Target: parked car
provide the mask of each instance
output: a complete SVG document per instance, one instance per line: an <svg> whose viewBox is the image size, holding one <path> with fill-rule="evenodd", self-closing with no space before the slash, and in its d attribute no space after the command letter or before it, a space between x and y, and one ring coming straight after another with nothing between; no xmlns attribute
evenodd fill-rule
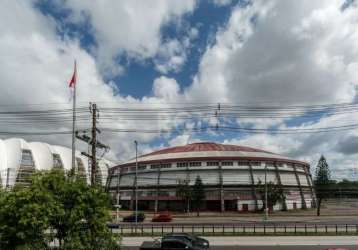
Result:
<svg viewBox="0 0 358 250"><path fill-rule="evenodd" d="M199 246L194 245L188 240L184 238L168 237L169 238L164 238L160 241L147 241L143 242L139 249L140 250L190 250L204 250L207 248L203 248Z"/></svg>
<svg viewBox="0 0 358 250"><path fill-rule="evenodd" d="M204 249L209 249L210 245L209 246L209 241L203 238L193 235L186 233L170 233L163 236L163 239L170 238L172 238L185 239L190 241L192 245L201 247Z"/></svg>
<svg viewBox="0 0 358 250"><path fill-rule="evenodd" d="M162 213L158 215L157 215L152 218L152 222L169 222L173 220L171 219L173 219L171 214L169 213Z"/></svg>
<svg viewBox="0 0 358 250"><path fill-rule="evenodd" d="M123 217L123 220L121 221L126 222L134 222L136 221L136 217L135 214L131 214L131 215ZM143 222L145 218L145 214L143 213L138 213L137 216L137 222Z"/></svg>

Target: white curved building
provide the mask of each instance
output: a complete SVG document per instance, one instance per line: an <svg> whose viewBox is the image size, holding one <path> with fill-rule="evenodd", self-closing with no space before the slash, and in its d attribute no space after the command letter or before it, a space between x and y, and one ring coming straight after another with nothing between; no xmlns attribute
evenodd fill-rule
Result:
<svg viewBox="0 0 358 250"><path fill-rule="evenodd" d="M281 155L258 149L234 145L226 145L206 142L163 149L138 157L137 179L139 203L139 209L162 210L168 210L182 209L184 205L180 198L176 196L176 186L180 180L187 180L192 186L199 175L205 187L206 199L203 209L223 211L227 210L250 211L262 209L263 204L258 187L259 182L264 183L266 173L267 182L272 182L281 186L284 191L286 200L272 209L282 209L309 208L315 205L315 195L308 163L295 160ZM107 187L114 199L119 201L123 207L129 208L133 205L135 181L135 160L133 159L111 169Z"/></svg>
<svg viewBox="0 0 358 250"><path fill-rule="evenodd" d="M19 138L10 138L12 139L0 140L0 185L4 188L10 188L17 184L28 184L28 179L27 177L37 170L49 170L53 168L63 169L70 172L72 163L71 162L72 156L71 149L66 147L51 145L40 142L28 142ZM90 174L88 160L85 156L82 156L80 152L76 150L76 165L79 175L86 179L87 183L90 183ZM99 168L96 175L101 183L105 186L108 175L108 170L113 164L107 160L101 159L98 163Z"/></svg>

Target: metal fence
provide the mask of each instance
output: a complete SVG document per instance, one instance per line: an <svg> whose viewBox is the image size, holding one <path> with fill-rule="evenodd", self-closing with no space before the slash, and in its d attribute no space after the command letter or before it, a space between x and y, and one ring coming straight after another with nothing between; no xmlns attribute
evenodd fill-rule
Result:
<svg viewBox="0 0 358 250"><path fill-rule="evenodd" d="M161 236L168 233L189 233L198 235L209 236L236 235L296 235L358 235L358 224L277 224L198 224L160 224L148 223L136 225L132 223L120 223L110 227L113 233L117 233L124 236Z"/></svg>

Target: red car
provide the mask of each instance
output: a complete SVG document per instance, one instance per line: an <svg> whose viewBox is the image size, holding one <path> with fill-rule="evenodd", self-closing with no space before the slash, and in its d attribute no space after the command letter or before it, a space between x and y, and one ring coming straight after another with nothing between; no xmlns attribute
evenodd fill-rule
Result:
<svg viewBox="0 0 358 250"><path fill-rule="evenodd" d="M169 213L164 213L157 215L153 217L152 222L169 222L173 220L171 219L173 219L171 214Z"/></svg>

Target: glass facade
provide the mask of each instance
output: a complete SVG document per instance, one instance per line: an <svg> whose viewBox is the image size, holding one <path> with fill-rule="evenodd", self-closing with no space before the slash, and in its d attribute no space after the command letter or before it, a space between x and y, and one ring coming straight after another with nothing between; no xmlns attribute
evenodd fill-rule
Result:
<svg viewBox="0 0 358 250"><path fill-rule="evenodd" d="M32 152L29 150L26 149L22 150L22 151L20 167L17 174L16 180L16 184L27 186L30 184L30 177L35 171L35 164L33 159Z"/></svg>
<svg viewBox="0 0 358 250"><path fill-rule="evenodd" d="M63 164L61 158L59 154L55 154L51 155L53 156L53 168L58 169L63 169Z"/></svg>
<svg viewBox="0 0 358 250"><path fill-rule="evenodd" d="M80 178L85 180L86 178L86 171L83 163L81 159L77 157L76 160L78 171L78 175Z"/></svg>

